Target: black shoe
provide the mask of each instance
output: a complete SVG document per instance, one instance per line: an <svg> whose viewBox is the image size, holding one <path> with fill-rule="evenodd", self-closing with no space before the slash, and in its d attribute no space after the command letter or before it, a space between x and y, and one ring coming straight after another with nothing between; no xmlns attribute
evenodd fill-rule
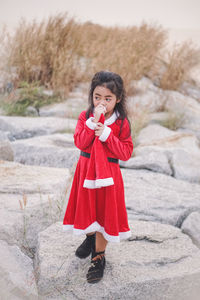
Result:
<svg viewBox="0 0 200 300"><path fill-rule="evenodd" d="M91 266L88 271L87 275L86 275L88 283L95 283L99 282L102 278L103 276L106 263L105 255L105 251L101 251L103 252L95 252L95 254L93 258L91 260Z"/></svg>
<svg viewBox="0 0 200 300"><path fill-rule="evenodd" d="M77 249L75 253L76 256L80 258L85 258L89 256L92 250L94 251L95 249L95 243L96 233L95 233L91 235L87 235L85 240L82 243Z"/></svg>

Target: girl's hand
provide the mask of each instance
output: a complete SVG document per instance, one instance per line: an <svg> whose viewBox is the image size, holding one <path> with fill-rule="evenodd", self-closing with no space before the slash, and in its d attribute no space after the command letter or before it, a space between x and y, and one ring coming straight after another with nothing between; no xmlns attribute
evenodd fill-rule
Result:
<svg viewBox="0 0 200 300"><path fill-rule="evenodd" d="M105 115L106 111L105 105L104 107L102 104L99 104L99 105L95 107L94 112L94 118L93 122L97 123L99 120L102 113Z"/></svg>
<svg viewBox="0 0 200 300"><path fill-rule="evenodd" d="M96 136L100 136L102 133L105 127L105 125L99 122L96 124L95 135Z"/></svg>

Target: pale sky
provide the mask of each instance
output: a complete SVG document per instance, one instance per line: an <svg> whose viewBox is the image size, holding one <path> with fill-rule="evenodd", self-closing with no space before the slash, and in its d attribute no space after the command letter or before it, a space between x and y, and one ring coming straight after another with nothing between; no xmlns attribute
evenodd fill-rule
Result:
<svg viewBox="0 0 200 300"><path fill-rule="evenodd" d="M24 17L28 20L35 18L39 20L59 12L69 12L69 16L75 16L78 21L90 21L104 25L121 25L125 26L130 25L140 25L142 21L148 22L154 22L162 25L167 28L200 29L200 0L0 0L0 27L4 23L11 27L17 24L20 17Z"/></svg>

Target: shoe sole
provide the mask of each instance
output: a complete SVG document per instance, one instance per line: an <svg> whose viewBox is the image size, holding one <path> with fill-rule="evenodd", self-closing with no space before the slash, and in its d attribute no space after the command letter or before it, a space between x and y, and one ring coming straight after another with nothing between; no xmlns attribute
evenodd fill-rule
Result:
<svg viewBox="0 0 200 300"><path fill-rule="evenodd" d="M80 258L81 259L87 258L91 253L91 252L86 256L79 256L79 255L75 253L76 257Z"/></svg>

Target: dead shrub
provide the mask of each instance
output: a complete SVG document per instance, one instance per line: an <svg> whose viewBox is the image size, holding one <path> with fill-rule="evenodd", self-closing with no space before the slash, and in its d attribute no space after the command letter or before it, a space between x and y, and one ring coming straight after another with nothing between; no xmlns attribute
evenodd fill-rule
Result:
<svg viewBox="0 0 200 300"><path fill-rule="evenodd" d="M172 51L168 52L168 56L165 64L164 71L161 76L160 83L160 87L163 89L173 90L177 90L183 82L184 81L189 79L189 75L192 68L200 63L200 50L190 43L186 42L181 45L175 45Z"/></svg>

